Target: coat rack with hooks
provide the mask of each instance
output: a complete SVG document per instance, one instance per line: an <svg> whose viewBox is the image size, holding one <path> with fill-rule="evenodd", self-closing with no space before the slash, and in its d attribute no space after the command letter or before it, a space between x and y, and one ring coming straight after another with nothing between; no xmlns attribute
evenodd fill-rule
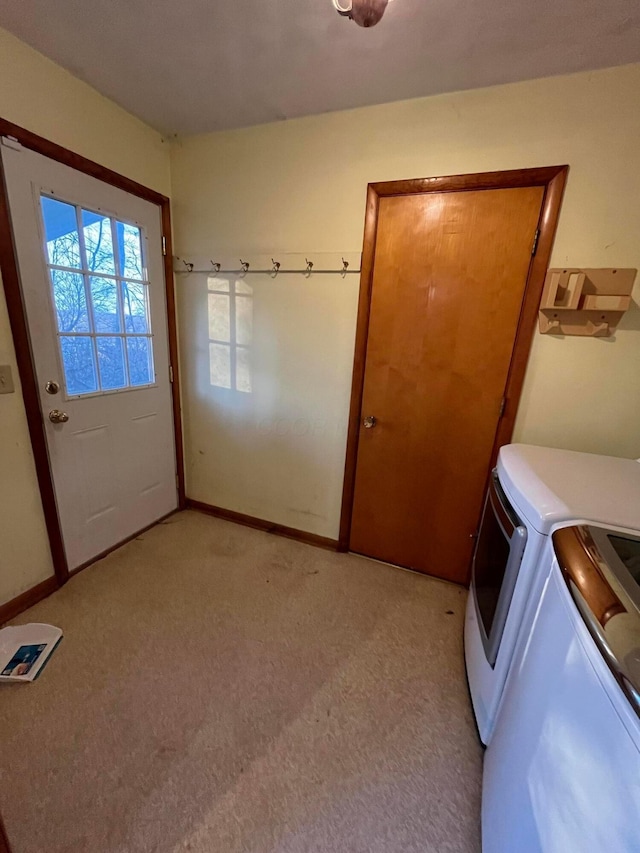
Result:
<svg viewBox="0 0 640 853"><path fill-rule="evenodd" d="M248 275L267 275L274 279L280 275L302 275L306 277L319 274L327 275L327 274L344 276L361 273L360 266L353 266L351 261L341 257L341 264L339 268L321 268L305 256L303 268L285 268L279 260L271 257L271 266L262 268L255 267L248 261L239 258L239 266L235 268L223 269L221 263L212 259L208 262L211 266L205 267L202 262L189 261L184 258L176 257L174 273L179 274L200 274L227 275L241 277Z"/></svg>

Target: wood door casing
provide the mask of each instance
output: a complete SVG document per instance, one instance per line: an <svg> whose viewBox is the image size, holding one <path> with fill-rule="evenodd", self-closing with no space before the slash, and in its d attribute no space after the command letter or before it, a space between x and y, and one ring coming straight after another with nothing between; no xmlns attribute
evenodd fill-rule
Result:
<svg viewBox="0 0 640 853"><path fill-rule="evenodd" d="M3 821L0 815L0 853L12 853L8 838L7 837L6 832Z"/></svg>
<svg viewBox="0 0 640 853"><path fill-rule="evenodd" d="M349 548L354 551L461 583L466 579L483 492L511 362L529 270L533 240L537 228L545 190L541 185L517 188L397 195L379 199L361 416L374 415L378 421L374 429L360 427Z"/></svg>

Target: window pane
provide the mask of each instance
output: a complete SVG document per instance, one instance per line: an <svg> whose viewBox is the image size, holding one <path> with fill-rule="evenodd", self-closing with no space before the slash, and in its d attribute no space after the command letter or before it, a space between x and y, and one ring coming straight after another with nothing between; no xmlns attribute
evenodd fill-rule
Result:
<svg viewBox="0 0 640 853"><path fill-rule="evenodd" d="M115 280L101 277L91 277L90 282L91 296L95 331L99 333L121 332L121 323L117 295L117 285Z"/></svg>
<svg viewBox="0 0 640 853"><path fill-rule="evenodd" d="M89 327L84 280L82 275L65 271L51 269L51 276L58 328L59 332L80 332L89 331Z"/></svg>
<svg viewBox="0 0 640 853"><path fill-rule="evenodd" d="M125 329L127 333L136 334L145 334L150 332L148 317L148 285L142 283L128 282L126 281L122 283L123 293L123 305L125 321Z"/></svg>
<svg viewBox="0 0 640 853"><path fill-rule="evenodd" d="M210 381L213 386L224 388L231 388L230 345L222 344L210 343L209 347L210 351Z"/></svg>
<svg viewBox="0 0 640 853"><path fill-rule="evenodd" d="M230 297L224 294L208 293L208 302L209 338L212 339L226 342L230 342Z"/></svg>
<svg viewBox="0 0 640 853"><path fill-rule="evenodd" d="M237 348L236 353L236 387L239 392L252 393L251 358L251 350L244 348Z"/></svg>
<svg viewBox="0 0 640 853"><path fill-rule="evenodd" d="M118 245L120 256L121 276L125 278L131 278L140 280L145 278L142 259L141 242L141 233L139 227L117 221L116 226Z"/></svg>
<svg viewBox="0 0 640 853"><path fill-rule="evenodd" d="M91 271L115 275L115 265L113 251L111 224L110 218L82 209L82 222L87 260L87 268Z"/></svg>
<svg viewBox="0 0 640 853"><path fill-rule="evenodd" d="M134 386L151 384L155 379L153 370L151 340L146 337L132 337L127 339L127 349L129 365L130 384Z"/></svg>
<svg viewBox="0 0 640 853"><path fill-rule="evenodd" d="M94 392L98 390L93 348L91 338L87 336L70 337L60 336L60 342L67 393L71 395Z"/></svg>
<svg viewBox="0 0 640 853"><path fill-rule="evenodd" d="M236 296L236 340L239 345L251 345L252 341L253 323L253 308L252 297L248 296Z"/></svg>
<svg viewBox="0 0 640 853"><path fill-rule="evenodd" d="M80 253L76 214L76 208L71 205L46 196L41 196L41 206L44 223L46 246L49 263L55 265L80 268Z"/></svg>
<svg viewBox="0 0 640 853"><path fill-rule="evenodd" d="M118 337L96 337L101 385L103 390L121 388L127 385L125 372L123 343L122 338Z"/></svg>

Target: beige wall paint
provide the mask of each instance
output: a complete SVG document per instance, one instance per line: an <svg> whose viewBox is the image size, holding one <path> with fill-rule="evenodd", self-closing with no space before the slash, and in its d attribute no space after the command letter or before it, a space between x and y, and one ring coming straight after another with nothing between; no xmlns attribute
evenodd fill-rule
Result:
<svg viewBox="0 0 640 853"><path fill-rule="evenodd" d="M236 390L225 371L225 348L209 341L229 337L223 323L217 321L227 296L208 291L233 286L234 278L227 275L209 279L207 275L178 276L181 365L186 451L187 492L189 497L323 536L332 536L338 526L346 432L345 412L348 405L359 277L316 274L309 278L301 275L250 276L239 284L243 291L235 298L236 314L251 312L253 333L242 338L250 343L251 370L239 372ZM312 254L316 268L341 268L341 255ZM305 256L276 253L284 268L304 269ZM254 269L270 269L272 255L249 254ZM229 269L237 268L241 249L234 253L214 254ZM208 256L197 263L200 270L209 267ZM360 258L350 254L346 256L356 269ZM217 299L218 306L209 314L209 301Z"/></svg>
<svg viewBox="0 0 640 853"><path fill-rule="evenodd" d="M640 65L404 102L186 139L172 148L172 179L177 253L188 258L243 258L286 251L300 252L319 260L323 253L360 251L367 182L568 163L571 168L552 264L583 266L640 266ZM336 536L355 325L356 281L325 287L325 282L284 280L274 286L251 279L262 291L255 319L257 345L258 385L251 399L223 394L208 383L206 279L195 277L179 279L189 495L195 498L329 536ZM639 284L634 292L636 302L613 339L555 338L536 334L515 434L515 440L622 456L640 456L640 339ZM295 434L292 418L315 425L319 409L323 415L312 436ZM290 385L298 389L291 411ZM279 422L282 437L267 425Z"/></svg>
<svg viewBox="0 0 640 853"><path fill-rule="evenodd" d="M0 28L0 117L19 125L164 194L169 196L170 182L169 146L160 134L72 75L4 30Z"/></svg>
<svg viewBox="0 0 640 853"><path fill-rule="evenodd" d="M0 116L166 194L170 188L168 147L157 133L74 77L0 28ZM17 371L3 290L0 294L0 363L12 365L17 393L0 397L0 605L53 574L51 560Z"/></svg>

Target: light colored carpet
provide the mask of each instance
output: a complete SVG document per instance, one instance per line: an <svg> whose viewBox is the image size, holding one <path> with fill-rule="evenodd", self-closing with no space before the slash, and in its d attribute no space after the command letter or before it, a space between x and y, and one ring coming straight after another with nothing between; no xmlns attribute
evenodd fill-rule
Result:
<svg viewBox="0 0 640 853"><path fill-rule="evenodd" d="M339 555L187 511L173 517L72 579L65 587L15 621L46 621L63 627L66 636L39 680L30 685L3 685L0 691L2 774L0 778L0 806L15 853L179 853L476 853L480 850L479 811L481 755L466 689L461 648L465 590L351 555Z"/></svg>

